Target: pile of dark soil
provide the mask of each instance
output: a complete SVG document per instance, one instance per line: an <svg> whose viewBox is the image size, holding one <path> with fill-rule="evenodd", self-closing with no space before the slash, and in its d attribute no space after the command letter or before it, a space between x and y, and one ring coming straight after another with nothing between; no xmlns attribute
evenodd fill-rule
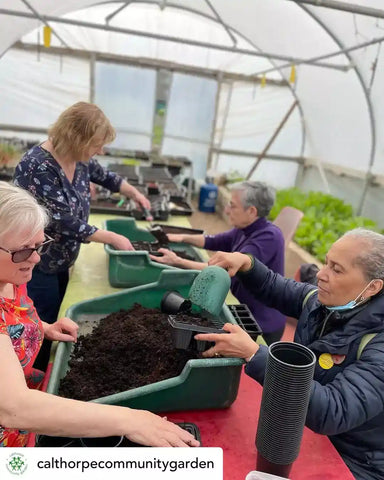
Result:
<svg viewBox="0 0 384 480"><path fill-rule="evenodd" d="M135 304L132 309L113 313L101 320L98 326L88 335L79 337L69 364L70 370L60 384L59 395L64 397L87 401L156 382L179 375L189 359L201 357L196 351L181 351L174 348L172 340L172 327L168 324L167 315L156 309L151 309Z"/></svg>

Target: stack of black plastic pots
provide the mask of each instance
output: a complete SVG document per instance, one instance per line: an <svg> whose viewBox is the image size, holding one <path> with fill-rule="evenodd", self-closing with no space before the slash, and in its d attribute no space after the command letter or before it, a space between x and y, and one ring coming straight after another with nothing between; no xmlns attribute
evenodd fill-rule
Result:
<svg viewBox="0 0 384 480"><path fill-rule="evenodd" d="M316 358L313 352L303 345L291 342L277 342L270 345L264 381L264 385L255 445L258 451L257 470L287 478L293 463L298 456L306 417L309 401Z"/></svg>

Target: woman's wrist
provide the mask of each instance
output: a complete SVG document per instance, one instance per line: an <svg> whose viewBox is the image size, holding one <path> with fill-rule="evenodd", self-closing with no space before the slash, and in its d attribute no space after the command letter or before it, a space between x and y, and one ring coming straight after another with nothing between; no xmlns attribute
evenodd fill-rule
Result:
<svg viewBox="0 0 384 480"><path fill-rule="evenodd" d="M239 270L240 272L245 273L249 271L253 268L255 263L253 255L249 254L245 253L247 254L242 254L244 255L248 258L246 259L244 259L244 263L243 264Z"/></svg>
<svg viewBox="0 0 384 480"><path fill-rule="evenodd" d="M256 347L252 353L243 359L247 362L245 363L249 363L257 353L259 349L259 347L256 343L255 345Z"/></svg>

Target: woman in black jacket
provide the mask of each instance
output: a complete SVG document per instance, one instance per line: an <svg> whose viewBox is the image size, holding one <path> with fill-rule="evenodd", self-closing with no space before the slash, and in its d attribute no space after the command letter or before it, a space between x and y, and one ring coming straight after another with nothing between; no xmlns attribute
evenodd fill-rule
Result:
<svg viewBox="0 0 384 480"><path fill-rule="evenodd" d="M368 230L356 229L347 233L332 246L328 253L325 264L318 274L318 289L311 284L299 283L274 273L252 257L238 253L217 253L208 263L226 268L231 275L237 274L247 288L254 294L257 299L289 316L299 318L294 340L308 347L315 353L317 360L306 423L314 431L328 436L356 478L360 480L378 480L384 478L384 298L382 294L384 275L384 236ZM244 358L248 362L244 371L260 383L263 383L268 347L258 345L238 326L227 324L223 327L230 335L201 334L195 337L200 340L214 341L215 345L204 353L205 356L225 355Z"/></svg>

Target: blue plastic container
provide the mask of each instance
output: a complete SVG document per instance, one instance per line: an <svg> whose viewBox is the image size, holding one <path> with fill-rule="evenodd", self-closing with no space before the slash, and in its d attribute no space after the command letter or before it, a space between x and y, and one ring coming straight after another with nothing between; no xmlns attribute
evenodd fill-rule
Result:
<svg viewBox="0 0 384 480"><path fill-rule="evenodd" d="M215 208L218 195L218 186L212 183L208 183L201 186L199 200L199 211L211 213L215 212Z"/></svg>

